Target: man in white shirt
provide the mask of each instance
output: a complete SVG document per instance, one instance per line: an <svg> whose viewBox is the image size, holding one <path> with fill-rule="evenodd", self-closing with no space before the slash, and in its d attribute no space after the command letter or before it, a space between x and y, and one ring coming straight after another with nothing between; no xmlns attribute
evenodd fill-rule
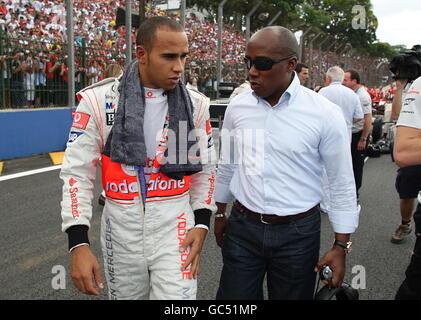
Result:
<svg viewBox="0 0 421 320"><path fill-rule="evenodd" d="M284 27L267 27L254 34L247 46L245 62L249 71L251 90L243 93L234 98L226 110L222 132L221 155L216 182L215 193L218 209L215 219L215 234L218 245L221 246L224 264L217 299L263 299L263 278L267 274L269 299L312 299L317 272L326 264L333 269L333 286L340 286L345 273L345 257L350 248L350 234L356 230L358 223L358 215L348 133L344 119L339 108L320 95L302 86L294 70L297 64L298 44L292 32ZM323 168L326 168L331 196L331 209L328 216L335 233L335 241L331 248L319 261L320 237L320 218L319 205L323 194L321 177ZM228 224L225 214L227 203L234 202Z"/></svg>
<svg viewBox="0 0 421 320"><path fill-rule="evenodd" d="M351 148L354 174L356 186L357 198L359 198L359 190L362 184L363 170L365 155L365 149L366 151L368 137L372 129L372 104L371 99L368 93L362 85L360 81L360 76L358 72L354 70L346 70L343 84L354 91L360 99L364 115L364 119L353 124Z"/></svg>
<svg viewBox="0 0 421 320"><path fill-rule="evenodd" d="M323 96L340 107L346 122L350 140L350 144L352 137L352 131L353 123L364 118L364 117L360 101L358 97L355 92L341 84L344 79L344 71L339 66L335 66L328 69L325 79L325 83L326 87L323 88L318 92Z"/></svg>
<svg viewBox="0 0 421 320"><path fill-rule="evenodd" d="M350 146L352 139L352 132L353 124L358 121L363 119L364 117L360 101L356 93L342 84L344 77L344 70L338 66L335 66L328 69L325 76L325 87L320 90L319 93L333 103L340 107L341 110L347 125ZM324 198L321 204L321 210L328 212L329 210L329 203L330 199L327 177L325 173L323 176L325 193Z"/></svg>
<svg viewBox="0 0 421 320"><path fill-rule="evenodd" d="M421 164L421 76L413 82L405 96L404 101L397 125L397 131L394 150L395 160L400 167L407 167ZM416 241L410 263L405 273L406 277L399 289L396 295L395 299L421 299L421 204L421 191L418 195L418 205L414 215Z"/></svg>

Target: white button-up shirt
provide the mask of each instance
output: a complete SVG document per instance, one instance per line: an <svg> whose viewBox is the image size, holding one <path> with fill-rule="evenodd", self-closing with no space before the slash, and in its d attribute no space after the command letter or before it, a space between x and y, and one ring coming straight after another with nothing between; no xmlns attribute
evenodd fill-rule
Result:
<svg viewBox="0 0 421 320"><path fill-rule="evenodd" d="M352 90L346 87L339 82L332 82L329 86L322 88L319 92L320 94L341 108L344 117L347 125L350 141L351 144L353 123L364 118L364 116L360 100L357 94Z"/></svg>
<svg viewBox="0 0 421 320"><path fill-rule="evenodd" d="M297 75L274 107L265 100L256 96L253 91L246 92L234 98L227 108L221 135L221 154L214 194L216 202L229 203L236 198L249 209L260 213L280 215L291 215L307 211L321 202L323 194L322 185L322 173L324 165L328 177L331 197L329 218L335 233L353 233L358 225L358 213L356 203L356 196L349 141L346 123L339 107L318 94L300 85Z"/></svg>

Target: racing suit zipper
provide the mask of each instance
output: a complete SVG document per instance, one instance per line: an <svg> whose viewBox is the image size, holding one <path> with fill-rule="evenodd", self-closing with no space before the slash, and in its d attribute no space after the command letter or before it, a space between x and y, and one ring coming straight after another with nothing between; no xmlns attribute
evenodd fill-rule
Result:
<svg viewBox="0 0 421 320"><path fill-rule="evenodd" d="M143 216L145 213L146 207L147 187L146 180L144 172L144 167L142 166L137 166L137 168L136 168L138 173L137 176L138 188L139 192L139 196L141 197L143 208Z"/></svg>

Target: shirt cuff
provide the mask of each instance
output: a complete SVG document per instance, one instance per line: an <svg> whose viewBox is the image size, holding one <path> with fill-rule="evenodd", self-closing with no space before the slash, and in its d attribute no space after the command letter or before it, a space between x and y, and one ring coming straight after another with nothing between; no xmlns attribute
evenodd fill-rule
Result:
<svg viewBox="0 0 421 320"><path fill-rule="evenodd" d="M203 224L198 224L193 227L195 228L202 228L207 230L208 231L209 231L209 227Z"/></svg>
<svg viewBox="0 0 421 320"><path fill-rule="evenodd" d="M361 208L362 207L358 206L355 213L350 212L346 212L336 213L328 212L330 223L334 232L339 233L349 234L355 232L358 226L359 222L359 216Z"/></svg>
<svg viewBox="0 0 421 320"><path fill-rule="evenodd" d="M88 243L81 243L69 249L69 253L70 253L75 249L82 246L90 246L90 244Z"/></svg>

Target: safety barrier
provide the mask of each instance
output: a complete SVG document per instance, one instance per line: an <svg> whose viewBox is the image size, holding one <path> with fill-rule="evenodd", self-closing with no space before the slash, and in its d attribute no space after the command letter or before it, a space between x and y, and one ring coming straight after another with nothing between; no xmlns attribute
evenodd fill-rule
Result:
<svg viewBox="0 0 421 320"><path fill-rule="evenodd" d="M0 111L0 160L5 160L58 151L64 151L68 137L69 129L72 122L72 108L50 108L48 109L36 109L14 110ZM215 102L211 103L210 112L212 127L221 129L224 115L227 105L226 103Z"/></svg>
<svg viewBox="0 0 421 320"><path fill-rule="evenodd" d="M53 109L36 109L0 111L0 160L5 160L24 157L56 151L64 151L68 137L69 129L72 122L72 109L68 108L55 108Z"/></svg>

